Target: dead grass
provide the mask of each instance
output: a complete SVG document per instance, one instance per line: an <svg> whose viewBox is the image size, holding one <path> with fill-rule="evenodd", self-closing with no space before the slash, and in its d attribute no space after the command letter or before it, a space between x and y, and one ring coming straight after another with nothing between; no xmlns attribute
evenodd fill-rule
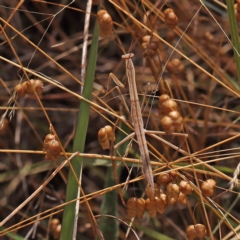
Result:
<svg viewBox="0 0 240 240"><path fill-rule="evenodd" d="M172 239L186 239L186 227L192 224L201 223L205 225L210 239L240 239L239 234L239 183L237 176L239 172L239 84L233 54L233 47L224 34L230 37L226 6L216 0L209 3L206 8L198 0L168 1L141 1L137 2L109 0L103 4L114 20L114 32L109 38L99 40L99 52L96 68L94 92L85 149L82 179L82 185L94 215L101 215L101 207L102 195L117 188L123 189L128 173L123 163L119 172L119 183L112 188L105 188L106 165L111 166L111 159L108 152L102 150L97 139L98 130L110 122L114 123L126 114L118 92L114 91L103 99L104 94L115 85L106 83L111 71L126 83L125 64L121 57L124 52L133 52L139 95L141 99L147 90L146 105L143 109L144 122L148 130L162 131L159 121L158 97L170 86L173 97L177 102L184 122L184 132L189 136L185 139L181 137L166 135L160 137L177 147L172 148L157 139L147 137L151 151L155 156L151 156L156 175L171 168L178 170L177 183L183 178L191 181L195 192L188 197L187 205L176 204L168 208L163 215L158 214L156 219L150 219L146 212L142 221L134 220L132 227L140 239L159 239L158 232ZM9 122L6 132L1 135L0 141L1 221L4 219L37 189L41 186L56 168L58 173L38 194L2 226L3 239L16 239L20 237L30 239L53 239L49 229L49 222L52 217L61 219L69 169L68 164L58 172L58 167L65 158L52 162L44 161L43 144L44 137L49 133L49 126L52 125L66 153L71 155L77 115L81 95L80 80L82 50L85 13L86 6L79 0L67 7L66 1L55 3L32 0L23 2L6 1L0 6L1 24L1 87L0 91L1 113ZM139 157L138 146L134 143L124 162L129 167L135 164L127 192L123 192L125 201L130 197L141 197L145 186L138 162ZM41 78L44 82L43 96L38 97L29 95L24 98L9 102L15 87L20 81L26 81L26 75L30 78ZM94 235L90 222L86 205L81 203L77 232L80 239L93 239ZM161 58L144 58L141 43L142 36L155 32L160 41L157 55ZM126 209L118 198L118 213L119 223L118 239L124 239L126 235L129 222ZM178 26L173 30L168 29L163 20L163 11L167 6L174 9L178 17ZM213 178L217 184L214 197L204 198L198 188L207 178ZM165 64L175 58L180 58L185 68L183 72L168 72ZM88 47L91 43L91 35L96 17L97 6L93 6L90 19ZM128 88L122 92L130 107ZM137 239L131 230L127 239ZM12 235L3 230L8 228ZM112 108L106 112L106 105ZM98 217L98 222L106 218ZM116 127L116 136L120 131ZM230 182L235 185L230 189ZM46 215L44 220L38 220ZM158 90L153 94L154 89Z"/></svg>

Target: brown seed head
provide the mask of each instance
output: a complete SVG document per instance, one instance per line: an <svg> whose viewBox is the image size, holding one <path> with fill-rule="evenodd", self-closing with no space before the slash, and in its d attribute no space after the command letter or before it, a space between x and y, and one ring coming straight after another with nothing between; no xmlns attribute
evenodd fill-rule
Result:
<svg viewBox="0 0 240 240"><path fill-rule="evenodd" d="M178 22L178 18L175 13L173 9L169 8L168 8L164 11L165 21L166 25L171 29L173 29L177 26Z"/></svg>
<svg viewBox="0 0 240 240"><path fill-rule="evenodd" d="M175 203L179 196L180 192L179 188L177 184L169 183L166 188L166 193L167 201L168 205L171 205Z"/></svg>
<svg viewBox="0 0 240 240"><path fill-rule="evenodd" d="M32 79L29 81L27 81L23 83L26 87L26 92L27 94L31 94L34 95L34 89L38 95L41 95L43 90L43 82L40 80L36 80Z"/></svg>
<svg viewBox="0 0 240 240"><path fill-rule="evenodd" d="M146 210L148 211L151 218L155 218L156 216L156 209L155 205L154 200L150 200L148 197L145 202Z"/></svg>
<svg viewBox="0 0 240 240"><path fill-rule="evenodd" d="M54 134L49 134L45 137L44 142L44 149L42 150L46 151L46 154L45 159L50 160L56 160L59 156L61 152L61 146L57 139L56 141Z"/></svg>
<svg viewBox="0 0 240 240"><path fill-rule="evenodd" d="M112 26L113 24L112 19L108 12L105 10L100 10L99 12L98 10L97 17L99 29L99 35L103 37L109 37L112 33Z"/></svg>
<svg viewBox="0 0 240 240"><path fill-rule="evenodd" d="M162 105L162 106L164 110L166 115L172 111L177 111L178 109L177 104L173 99L169 99L165 101L164 101Z"/></svg>
<svg viewBox="0 0 240 240"><path fill-rule="evenodd" d="M195 227L196 233L197 231L197 235L200 239L201 238L205 237L207 233L206 228L203 224L196 224Z"/></svg>
<svg viewBox="0 0 240 240"><path fill-rule="evenodd" d="M156 53L159 46L159 40L155 35L149 36L151 35L147 35L143 37L142 40L143 41L142 46L144 49L144 56L154 56Z"/></svg>
<svg viewBox="0 0 240 240"><path fill-rule="evenodd" d="M186 205L187 202L186 195L181 192L180 192L179 196L177 200L177 202L181 203L182 204Z"/></svg>
<svg viewBox="0 0 240 240"><path fill-rule="evenodd" d="M54 240L58 240L60 238L61 228L61 224L57 225L57 226L53 234L53 236Z"/></svg>
<svg viewBox="0 0 240 240"><path fill-rule="evenodd" d="M164 116L160 122L163 129L167 134L170 134L174 132L174 128L172 119L170 117L166 116L165 117Z"/></svg>
<svg viewBox="0 0 240 240"><path fill-rule="evenodd" d="M179 187L180 191L186 195L191 194L193 190L189 182L185 181L186 180L181 180L180 185L179 183Z"/></svg>
<svg viewBox="0 0 240 240"><path fill-rule="evenodd" d="M161 104L167 100L170 99L170 96L166 94L162 94L159 98L159 104Z"/></svg>
<svg viewBox="0 0 240 240"><path fill-rule="evenodd" d="M138 200L137 198L137 207L136 214L138 218L138 219L142 219L145 211L145 200L143 198L139 198Z"/></svg>
<svg viewBox="0 0 240 240"><path fill-rule="evenodd" d="M194 225L189 225L188 227L187 225L186 232L186 233L188 240L193 240L197 237L197 233L195 229Z"/></svg>
<svg viewBox="0 0 240 240"><path fill-rule="evenodd" d="M110 147L109 140L108 142L108 137L106 131L106 129L105 128L101 128L98 133L98 139L99 143L101 146L103 150L109 149Z"/></svg>
<svg viewBox="0 0 240 240"><path fill-rule="evenodd" d="M134 197L130 198L127 202L127 209L128 217L131 219L135 217L137 213L137 198Z"/></svg>
<svg viewBox="0 0 240 240"><path fill-rule="evenodd" d="M154 200L155 207L156 211L160 213L161 214L163 214L165 210L167 205L166 196L164 193L161 193L159 197L155 197Z"/></svg>
<svg viewBox="0 0 240 240"><path fill-rule="evenodd" d="M24 97L26 93L26 85L24 84L17 84L14 89L18 96L19 97Z"/></svg>
<svg viewBox="0 0 240 240"><path fill-rule="evenodd" d="M216 182L213 179L209 179L205 181L201 184L201 189L203 196L208 197L212 196L214 193L214 187L216 186Z"/></svg>
<svg viewBox="0 0 240 240"><path fill-rule="evenodd" d="M50 231L53 232L54 232L58 224L59 225L60 224L60 220L56 218L53 218L50 223Z"/></svg>
<svg viewBox="0 0 240 240"><path fill-rule="evenodd" d="M162 173L158 175L157 178L157 183L160 185L165 185L169 183L169 181L170 183L172 179L171 178L169 175L169 173Z"/></svg>

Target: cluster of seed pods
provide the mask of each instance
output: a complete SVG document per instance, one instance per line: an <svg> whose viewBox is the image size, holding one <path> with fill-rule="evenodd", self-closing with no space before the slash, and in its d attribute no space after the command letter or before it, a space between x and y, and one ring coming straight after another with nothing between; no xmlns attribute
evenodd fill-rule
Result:
<svg viewBox="0 0 240 240"><path fill-rule="evenodd" d="M196 238L201 238L205 237L207 233L206 228L203 224L198 224L194 225L189 225L186 230L186 232L188 240L194 240Z"/></svg>
<svg viewBox="0 0 240 240"><path fill-rule="evenodd" d="M157 176L157 183L154 183L155 194L156 195L152 196L151 189L146 188L145 193L148 199L138 198L134 197L129 199L127 203L127 212L130 219L136 217L141 220L146 210L148 212L151 218L155 218L158 213L163 214L166 209L177 202L183 204L187 204L187 198L186 196L192 193L193 189L190 183L185 180L181 180L179 184L175 181L177 177L177 173L175 170L171 170L171 171L167 173L163 173ZM188 240L193 240L197 238L201 238L205 237L207 233L206 228L203 224L197 224L193 225L189 225L186 229L186 232ZM202 183L201 190L206 189L206 185L208 185L208 194L210 193L210 185L213 189L216 183L213 179L209 179ZM164 191L158 186L163 186L165 190L165 194ZM208 196L210 195L203 195Z"/></svg>
<svg viewBox="0 0 240 240"><path fill-rule="evenodd" d="M27 94L34 95L34 90L39 95L41 95L43 91L43 87L44 85L42 81L40 80L35 80L31 79L30 81L25 81L24 83L16 85L14 89L18 96L19 97L23 97Z"/></svg>
<svg viewBox="0 0 240 240"><path fill-rule="evenodd" d="M152 35L145 35L142 39L142 46L144 50L144 55L145 57L149 56L150 57L154 56L157 52L157 50L159 46L159 39L154 35L150 36Z"/></svg>
<svg viewBox="0 0 240 240"><path fill-rule="evenodd" d="M157 176L157 183L154 184L154 196L152 196L151 191L148 186L145 191L147 198L146 200L139 198L141 199L135 198L130 198L127 203L127 209L129 218L132 218L136 216L141 220L146 209L152 218L156 217L157 212L163 214L167 207L172 205L178 202L182 204L186 204L186 195L191 194L192 192L192 188L190 184L186 181L182 180L179 184L174 183L177 176L177 171L172 170L168 173L163 173ZM165 192L161 189L160 189L159 185L165 187Z"/></svg>
<svg viewBox="0 0 240 240"><path fill-rule="evenodd" d="M47 134L44 140L44 146L43 151L46 151L46 154L45 159L50 160L56 160L59 156L61 152L61 146L59 142L53 134Z"/></svg>
<svg viewBox="0 0 240 240"><path fill-rule="evenodd" d="M167 8L164 12L165 22L168 27L168 28L173 29L177 26L178 22L178 18L173 9L171 8Z"/></svg>
<svg viewBox="0 0 240 240"><path fill-rule="evenodd" d="M109 149L111 145L112 144L110 143L115 141L115 135L113 130L111 126L107 125L106 126L100 129L98 133L98 140L103 150Z"/></svg>
<svg viewBox="0 0 240 240"><path fill-rule="evenodd" d="M178 132L182 131L183 127L183 120L178 110L178 106L176 102L172 99L171 99L169 95L165 94L162 94L159 98L159 108L160 122L163 129L167 134L171 134L174 132Z"/></svg>
<svg viewBox="0 0 240 240"><path fill-rule="evenodd" d="M112 19L108 12L105 10L99 10L97 14L97 18L99 29L99 35L105 38L110 36L112 34L112 30L113 24Z"/></svg>

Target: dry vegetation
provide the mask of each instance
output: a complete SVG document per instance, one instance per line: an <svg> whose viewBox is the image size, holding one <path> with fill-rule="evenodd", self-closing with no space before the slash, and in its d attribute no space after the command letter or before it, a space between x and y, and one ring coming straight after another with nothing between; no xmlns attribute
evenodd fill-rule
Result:
<svg viewBox="0 0 240 240"><path fill-rule="evenodd" d="M100 34L94 85L88 124L83 160L83 168L80 181L83 189L77 228L77 239L92 239L102 236L94 221L98 223L105 239L111 239L103 226L105 222L112 228L116 227L116 239L150 239L196 239L201 236L207 239L240 239L239 165L239 113L239 81L234 56L226 5L220 1L207 1L206 7L198 0L167 1L159 0L149 1L105 0L102 8L107 10L112 19L103 12L98 15ZM1 50L0 99L1 103L0 170L0 203L1 239L58 239L62 219L68 179L69 164L65 159L73 154L73 144L80 101L85 101L81 96L81 86L85 78L85 68L89 63L82 61L82 54L88 58L94 25L97 19L97 5L92 6L91 14L87 11L85 1L77 0L70 4L66 1L42 1L38 0L18 1L4 1L0 4L1 28ZM98 141L98 131L106 125L111 125L118 141L124 137L121 131L132 133L131 118L123 103L123 98L130 109L130 104L125 62L120 56L129 52L135 53L132 59L135 67L137 85L140 101L143 105L142 112L145 127L149 130L167 132L157 138L147 137L155 179L155 198L148 194L139 161L139 148L135 141L129 146L129 140L114 151L119 161L112 161L113 149L103 151ZM117 85L107 80L111 71L124 83L125 89L110 91ZM33 198L29 198L43 183L43 187ZM110 201L104 198L110 192L115 194ZM171 100L167 105L163 99L166 93ZM85 24L89 24L89 37L84 31ZM54 170L56 174L50 182L49 178ZM17 207L27 199L27 203L21 208ZM126 183L131 169L130 182ZM29 85L29 79L37 80Z"/></svg>

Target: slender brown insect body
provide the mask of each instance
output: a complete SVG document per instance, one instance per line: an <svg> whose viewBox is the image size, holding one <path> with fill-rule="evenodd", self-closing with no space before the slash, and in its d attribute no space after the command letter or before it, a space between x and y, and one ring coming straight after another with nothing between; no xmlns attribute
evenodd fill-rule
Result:
<svg viewBox="0 0 240 240"><path fill-rule="evenodd" d="M126 71L128 79L129 87L129 91L131 103L131 114L132 120L139 146L143 167L142 166L143 171L146 176L146 180L152 191L152 195L154 196L154 186L152 169L151 167L149 153L145 136L145 133L144 126L142 118L141 109L139 102L137 91L137 88L135 78L135 69L133 63L131 59L134 55L133 53L129 53L122 56L126 63Z"/></svg>

